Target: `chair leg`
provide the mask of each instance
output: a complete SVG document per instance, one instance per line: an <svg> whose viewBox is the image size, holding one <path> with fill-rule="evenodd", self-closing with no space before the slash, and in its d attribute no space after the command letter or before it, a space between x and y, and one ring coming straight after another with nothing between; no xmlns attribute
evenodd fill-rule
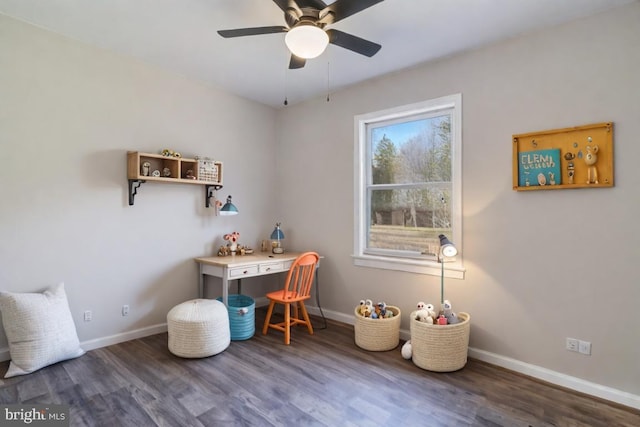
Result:
<svg viewBox="0 0 640 427"><path fill-rule="evenodd" d="M284 324L285 344L288 345L290 344L290 335L291 315L290 311L291 309L290 305L291 306L290 302L285 304L284 317Z"/></svg>
<svg viewBox="0 0 640 427"><path fill-rule="evenodd" d="M298 303L295 303L293 306L293 319L298 320L300 319L298 309ZM294 323L298 323L296 322L294 321Z"/></svg>
<svg viewBox="0 0 640 427"><path fill-rule="evenodd" d="M275 301L271 300L268 309L265 319L262 332L264 336L265 335L266 335L268 331L271 317L274 309L275 303Z"/></svg>
<svg viewBox="0 0 640 427"><path fill-rule="evenodd" d="M305 305L303 301L300 301L300 309L301 311L307 326L309 333L313 335L313 328Z"/></svg>

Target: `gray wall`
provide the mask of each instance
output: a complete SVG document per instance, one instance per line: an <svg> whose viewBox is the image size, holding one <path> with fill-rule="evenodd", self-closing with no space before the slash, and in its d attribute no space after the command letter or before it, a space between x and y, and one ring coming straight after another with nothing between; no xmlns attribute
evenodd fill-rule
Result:
<svg viewBox="0 0 640 427"><path fill-rule="evenodd" d="M3 151L0 172L0 289L17 292L36 291L64 281L81 342L97 345L140 333L151 332L166 322L166 314L172 306L197 295L197 266L192 258L212 254L223 241L222 235L236 230L241 232L240 243L253 245L269 235L276 220L271 195L275 181L275 110L111 53L77 43L0 15L0 145ZM127 205L126 150L156 153L163 148L172 148L186 156L207 155L224 162L224 187L217 197L224 199L230 193L241 214L233 217L215 217L213 209L205 209L204 187L194 185L145 183L138 191L134 206ZM85 323L82 317L84 310L93 310L93 322ZM220 295L219 279L210 285L211 294ZM130 304L130 315L121 317L121 305ZM6 348L6 337L2 334L0 348Z"/></svg>
<svg viewBox="0 0 640 427"><path fill-rule="evenodd" d="M278 138L283 174L279 176L279 203L297 244L313 246L327 256L322 268L322 304L335 316L347 319L360 299L382 300L399 307L407 316L418 301L436 302L439 298L439 277L354 267L352 262L353 200L354 115L462 92L463 118L463 229L462 254L467 272L464 280L447 279L446 292L455 309L472 314L471 345L475 355L509 367L515 363L520 371L537 369L538 374L553 370L556 380L566 375L638 395L640 391L640 339L640 321L634 310L640 298L635 261L640 234L637 219L640 215L638 161L640 157L640 91L637 84L640 65L640 3L631 6L390 75L333 94L329 103L321 99L278 112ZM512 191L512 134L614 121L615 188L520 192ZM593 342L591 357L564 350L566 336ZM408 330L408 316L403 317L402 329Z"/></svg>

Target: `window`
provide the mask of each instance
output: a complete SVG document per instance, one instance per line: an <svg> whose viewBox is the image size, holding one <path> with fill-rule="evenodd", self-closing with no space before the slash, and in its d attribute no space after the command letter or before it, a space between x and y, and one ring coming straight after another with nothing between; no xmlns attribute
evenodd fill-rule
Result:
<svg viewBox="0 0 640 427"><path fill-rule="evenodd" d="M355 117L356 148L355 163L355 214L354 259L356 265L439 275L441 266L437 261L440 234L445 234L461 250L461 94L436 99ZM460 255L455 262L447 265L447 276L462 278L463 272Z"/></svg>

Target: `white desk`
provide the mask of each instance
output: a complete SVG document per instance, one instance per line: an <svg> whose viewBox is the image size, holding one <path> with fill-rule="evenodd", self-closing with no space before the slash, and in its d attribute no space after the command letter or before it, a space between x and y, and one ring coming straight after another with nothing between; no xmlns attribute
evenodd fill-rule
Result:
<svg viewBox="0 0 640 427"><path fill-rule="evenodd" d="M225 305L228 305L229 283L232 280L239 280L243 278L267 275L278 273L289 270L293 262L302 252L287 252L278 255L267 252L262 252L257 254L247 255L235 255L223 257L203 257L194 259L198 263L200 268L198 294L200 299L204 297L204 289L205 275L222 278L222 299Z"/></svg>

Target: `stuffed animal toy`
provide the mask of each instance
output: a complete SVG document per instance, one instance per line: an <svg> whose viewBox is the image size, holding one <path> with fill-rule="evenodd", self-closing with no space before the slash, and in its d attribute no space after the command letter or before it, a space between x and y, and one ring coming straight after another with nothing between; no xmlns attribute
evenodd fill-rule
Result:
<svg viewBox="0 0 640 427"><path fill-rule="evenodd" d="M452 324L459 323L459 320L456 314L452 311L452 307L450 302L449 300L445 300L442 306L442 314L447 321L447 324Z"/></svg>
<svg viewBox="0 0 640 427"><path fill-rule="evenodd" d="M361 300L360 301L358 309L358 313L364 317L371 317L374 312L374 310L372 302L370 299L364 300L365 299Z"/></svg>
<svg viewBox="0 0 640 427"><path fill-rule="evenodd" d="M427 312L430 317L435 321L437 317L435 312L435 308L432 304L428 304L421 301L417 303L417 312L423 311L423 310ZM428 322L426 319L424 321ZM431 324L434 322L429 322Z"/></svg>
<svg viewBox="0 0 640 427"><path fill-rule="evenodd" d="M408 360L412 358L412 348L411 341L409 340L404 343L401 349L401 354L404 359Z"/></svg>
<svg viewBox="0 0 640 427"><path fill-rule="evenodd" d="M435 323L433 318L427 310L423 309L415 312L415 319L421 322L428 323L426 324L431 324Z"/></svg>
<svg viewBox="0 0 640 427"><path fill-rule="evenodd" d="M437 316L436 315L435 308L433 304L426 304L426 305L424 308L428 311L430 316L435 320Z"/></svg>
<svg viewBox="0 0 640 427"><path fill-rule="evenodd" d="M449 316L446 316L446 317L448 324L456 324L460 321L457 315L457 314L452 312Z"/></svg>
<svg viewBox="0 0 640 427"><path fill-rule="evenodd" d="M365 300L363 299L359 301L358 314L362 316L365 316L366 309Z"/></svg>
<svg viewBox="0 0 640 427"><path fill-rule="evenodd" d="M371 317L374 313L374 309L373 304L371 299L366 299L365 304L367 308L368 316L366 317Z"/></svg>
<svg viewBox="0 0 640 427"><path fill-rule="evenodd" d="M378 316L378 318L383 318L387 317L387 307L385 302L379 302L376 307L376 313Z"/></svg>
<svg viewBox="0 0 640 427"><path fill-rule="evenodd" d="M444 300L443 305L442 303L441 313L439 314L443 314L446 317L452 313L452 308L451 304L449 300Z"/></svg>

